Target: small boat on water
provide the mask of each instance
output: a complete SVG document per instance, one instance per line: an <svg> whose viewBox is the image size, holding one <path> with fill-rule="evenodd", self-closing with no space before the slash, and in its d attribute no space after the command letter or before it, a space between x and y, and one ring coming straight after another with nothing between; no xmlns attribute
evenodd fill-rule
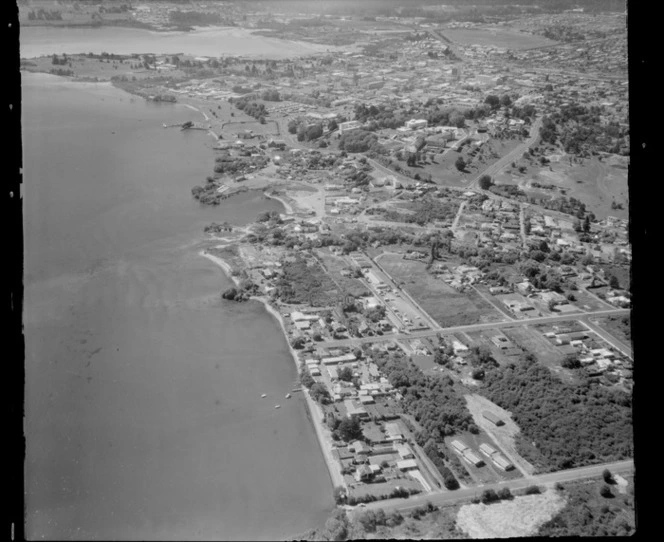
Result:
<svg viewBox="0 0 664 542"><path fill-rule="evenodd" d="M261 398L265 398L266 396L266 394L262 394L261 397Z"/></svg>
<svg viewBox="0 0 664 542"><path fill-rule="evenodd" d="M291 394L289 393L287 393L285 397L286 398L288 399L291 398Z"/></svg>
<svg viewBox="0 0 664 542"><path fill-rule="evenodd" d="M278 409L280 408L280 405L274 405L276 406L273 408Z"/></svg>

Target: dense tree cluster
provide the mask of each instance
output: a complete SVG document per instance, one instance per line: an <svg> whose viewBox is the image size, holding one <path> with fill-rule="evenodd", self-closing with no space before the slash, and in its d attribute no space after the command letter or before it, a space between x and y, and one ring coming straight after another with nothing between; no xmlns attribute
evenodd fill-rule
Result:
<svg viewBox="0 0 664 542"><path fill-rule="evenodd" d="M278 295L281 300L286 303L307 303L313 306L323 306L328 304L330 300L330 293L335 290L335 286L331 279L321 268L317 261L310 265L303 257L299 256L293 261L283 261L282 266L282 273L276 283Z"/></svg>
<svg viewBox="0 0 664 542"><path fill-rule="evenodd" d="M263 156L256 157L244 156L237 156L223 155L215 158L214 173L229 175L245 173L254 169L261 169L267 166L268 162L267 158Z"/></svg>
<svg viewBox="0 0 664 542"><path fill-rule="evenodd" d="M367 106L363 104L359 104L355 106L354 115L355 120L368 124L367 128L372 131L383 129L395 129L403 125L410 117L404 112L395 111L387 106L383 105L373 105Z"/></svg>
<svg viewBox="0 0 664 542"><path fill-rule="evenodd" d="M602 120L602 107L593 105L588 107L573 103L562 107L557 111L544 118L540 133L542 140L547 143L560 145L565 152L585 157L600 152L619 153L623 155L629 155L629 128L614 121L606 123Z"/></svg>
<svg viewBox="0 0 664 542"><path fill-rule="evenodd" d="M511 365L505 368L487 370L483 393L492 401L513 413L514 420L521 430L520 452L530 461L545 470L574 468L590 464L620 460L632 456L632 440L631 397L622 391L606 388L589 379L578 385L566 384L554 376L549 369L529 361L517 366ZM528 444L535 442L536 448Z"/></svg>
<svg viewBox="0 0 664 542"><path fill-rule="evenodd" d="M593 493L598 491L597 486L603 482L592 484L581 484L570 486L566 491L567 502L564 508L550 520L542 525L537 534L544 537L586 537L629 536L633 534L635 529L635 523L633 495L619 495L612 500L597 499Z"/></svg>
<svg viewBox="0 0 664 542"><path fill-rule="evenodd" d="M374 152L382 152L382 148L378 141L378 137L373 133L362 129L358 129L343 133L339 140L339 149L342 150L353 153L365 152L370 150L374 150Z"/></svg>
<svg viewBox="0 0 664 542"><path fill-rule="evenodd" d="M399 357L392 356L387 358L376 358L376 362L387 377L392 385L398 388L403 398L401 402L405 411L412 415L422 427L428 438L432 438L437 442L443 442L444 437L452 435L458 432L468 431L474 425L472 417L467 409L465 401L456 390L454 383L451 379L425 375L418 367L412 364L407 364Z"/></svg>
<svg viewBox="0 0 664 542"><path fill-rule="evenodd" d="M459 483L450 469L446 465L444 461L446 457L439 447L433 439L429 439L422 449L434 464L443 478L444 486L449 490L454 490L460 487Z"/></svg>

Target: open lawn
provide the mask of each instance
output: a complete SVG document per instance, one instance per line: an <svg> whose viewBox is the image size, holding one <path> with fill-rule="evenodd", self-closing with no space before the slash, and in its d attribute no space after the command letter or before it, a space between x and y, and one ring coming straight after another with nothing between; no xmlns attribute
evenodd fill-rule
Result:
<svg viewBox="0 0 664 542"><path fill-rule="evenodd" d="M473 45L473 44L518 50L553 45L557 43L544 37L503 28L489 26L481 28L467 29L459 28L443 29L441 33L452 41L461 45Z"/></svg>
<svg viewBox="0 0 664 542"><path fill-rule="evenodd" d="M541 494L520 496L510 500L489 504L473 504L461 506L457 515L457 527L472 538L504 538L534 536L542 524L548 521L558 512L564 508L566 501L564 497L552 489Z"/></svg>
<svg viewBox="0 0 664 542"><path fill-rule="evenodd" d="M516 344L522 347L523 349L536 355L538 361L548 366L559 364L562 358L556 347L539 332L524 326L525 327L517 327L503 330L503 333Z"/></svg>
<svg viewBox="0 0 664 542"><path fill-rule="evenodd" d="M443 327L501 320L499 313L475 292L469 293L460 293L426 271L424 262L405 260L399 256L389 254L380 258L380 264L398 283L402 283L405 289L425 311Z"/></svg>
<svg viewBox="0 0 664 542"><path fill-rule="evenodd" d="M428 163L423 166L411 168L400 163L404 169L409 169L414 173L426 172L431 174L433 180L439 184L453 186L464 186L471 180L500 158L514 149L521 142L515 138L511 140L489 140L474 157L470 154L475 146L467 144L462 147L460 151L451 150L443 154L436 155L434 159L435 163ZM467 164L465 169L460 171L456 168L455 163L459 157L463 158Z"/></svg>
<svg viewBox="0 0 664 542"><path fill-rule="evenodd" d="M247 130L251 130L255 134L266 135L270 134L275 135L279 134L279 128L277 122L272 120L266 120L265 124L261 124L260 122L252 120L250 121L238 121L228 122L223 125L223 134L234 134L241 133Z"/></svg>
<svg viewBox="0 0 664 542"><path fill-rule="evenodd" d="M599 220L609 215L622 219L628 217L628 192L626 159L622 157L608 158L601 161L595 157L585 160L581 163L570 164L568 158L563 157L557 162L552 162L545 166L530 166L524 175L512 175L508 167L505 172L495 177L498 184L517 185L529 195L538 198L558 197L562 195L576 198L585 204L588 210L594 213ZM530 187L534 181L542 185L553 185L557 190L544 190ZM610 209L613 201L622 205L624 209Z"/></svg>

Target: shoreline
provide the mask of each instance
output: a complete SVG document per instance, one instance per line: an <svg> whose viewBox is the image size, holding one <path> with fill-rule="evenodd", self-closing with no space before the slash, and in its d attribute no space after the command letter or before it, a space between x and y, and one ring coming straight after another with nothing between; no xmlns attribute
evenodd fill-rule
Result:
<svg viewBox="0 0 664 542"><path fill-rule="evenodd" d="M283 199L281 197L270 194L266 191L264 191L264 195L269 199L273 199L281 203L285 208L285 214L288 215L293 215L294 213L292 206L287 202Z"/></svg>
<svg viewBox="0 0 664 542"><path fill-rule="evenodd" d="M313 425L322 455L326 464L333 490L339 486L347 489L346 483L342 474L340 465L332 455L332 440L329 430L325 429L323 411L311 397L308 390L302 386L302 390L308 409L309 418ZM264 296L253 296L249 299L262 303L269 314L277 321L280 326L298 375L300 369L298 356L288 339L288 335L283 318L277 309L272 306ZM239 287L239 280L231 275L231 266L220 257L201 251L199 254L217 264L234 283Z"/></svg>

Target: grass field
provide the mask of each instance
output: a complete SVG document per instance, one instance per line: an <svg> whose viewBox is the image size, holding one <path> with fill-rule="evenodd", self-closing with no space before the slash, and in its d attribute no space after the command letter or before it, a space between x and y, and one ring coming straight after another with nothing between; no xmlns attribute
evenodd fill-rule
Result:
<svg viewBox="0 0 664 542"><path fill-rule="evenodd" d="M476 293L460 293L426 271L425 264L421 262L405 260L399 256L388 254L379 259L381 266L399 283L403 283L403 287L428 314L444 327L485 322L497 321L502 318L496 310Z"/></svg>
<svg viewBox="0 0 664 542"><path fill-rule="evenodd" d="M603 328L618 339L628 345L631 343L631 324L630 315L625 316L611 316L604 318L598 318L597 321L598 325Z"/></svg>
<svg viewBox="0 0 664 542"><path fill-rule="evenodd" d="M503 48L516 49L514 50L546 46L558 43L543 37L502 28L490 27L473 29L443 29L442 33L452 41L461 45L471 45L475 44Z"/></svg>

